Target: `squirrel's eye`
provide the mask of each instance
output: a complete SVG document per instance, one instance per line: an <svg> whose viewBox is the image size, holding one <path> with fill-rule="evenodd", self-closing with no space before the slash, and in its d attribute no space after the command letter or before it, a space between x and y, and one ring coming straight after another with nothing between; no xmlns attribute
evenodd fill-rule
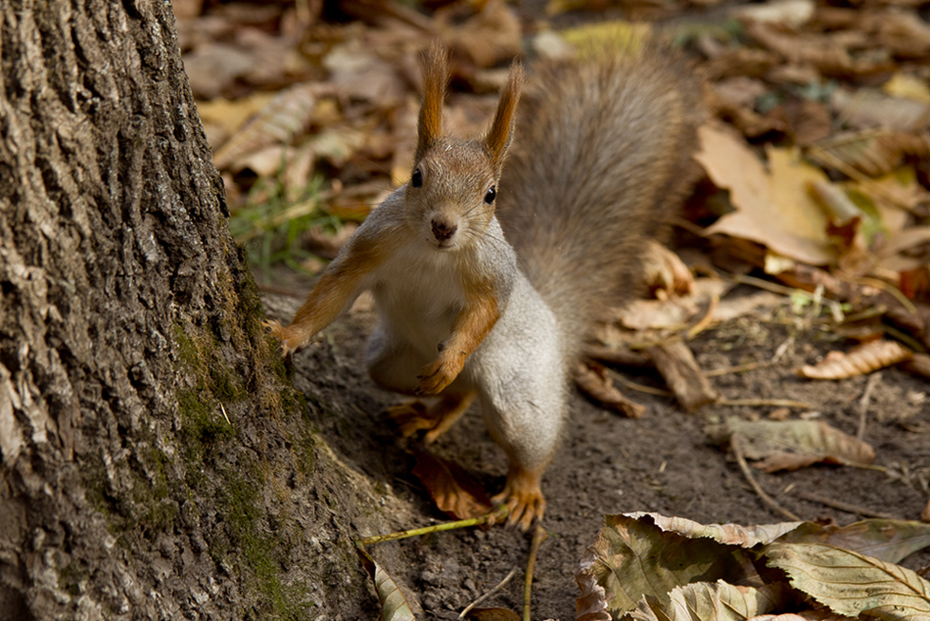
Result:
<svg viewBox="0 0 930 621"><path fill-rule="evenodd" d="M496 195L495 187L491 186L488 190L484 198L484 202L490 205L495 201Z"/></svg>
<svg viewBox="0 0 930 621"><path fill-rule="evenodd" d="M411 181L411 185L416 188L421 187L423 182L422 175L420 169L416 169L412 175Z"/></svg>

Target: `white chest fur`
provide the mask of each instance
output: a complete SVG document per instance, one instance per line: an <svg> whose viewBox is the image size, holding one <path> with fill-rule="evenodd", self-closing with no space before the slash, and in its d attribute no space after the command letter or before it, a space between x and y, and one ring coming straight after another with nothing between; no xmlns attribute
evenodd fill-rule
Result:
<svg viewBox="0 0 930 621"><path fill-rule="evenodd" d="M419 350L426 357L435 356L439 344L451 334L455 318L464 306L464 293L455 263L458 253L438 250L426 244L420 246L407 246L403 251L392 256L381 265L372 290L379 311L392 331Z"/></svg>

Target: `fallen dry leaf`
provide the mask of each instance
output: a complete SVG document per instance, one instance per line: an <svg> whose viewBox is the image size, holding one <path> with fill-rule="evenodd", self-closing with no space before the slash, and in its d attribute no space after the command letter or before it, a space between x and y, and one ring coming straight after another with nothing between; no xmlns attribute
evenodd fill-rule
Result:
<svg viewBox="0 0 930 621"><path fill-rule="evenodd" d="M875 458L874 449L868 444L836 429L821 421L794 420L790 421L745 421L735 416L727 419L724 431L717 429L709 430L712 436L729 435L730 443L737 442L744 456L751 460L762 460L752 465L766 472L796 469L820 462L843 464L869 465Z"/></svg>
<svg viewBox="0 0 930 621"><path fill-rule="evenodd" d="M417 621L411 609L403 594L391 576L361 547L356 547L357 553L372 582L382 607L380 619L384 621Z"/></svg>
<svg viewBox="0 0 930 621"><path fill-rule="evenodd" d="M705 405L716 402L719 398L719 394L713 388L698 366L690 349L680 338L670 342L657 345L649 348L646 353L651 357L660 373L682 407L689 412L693 412Z"/></svg>
<svg viewBox="0 0 930 621"><path fill-rule="evenodd" d="M262 148L273 144L286 143L294 136L302 132L311 121L317 99L321 94L330 90L329 86L310 83L293 86L279 93L234 135L214 153L214 161L217 168L222 169L234 164L239 158L247 156Z"/></svg>
<svg viewBox="0 0 930 621"><path fill-rule="evenodd" d="M417 447L415 451L416 465L412 471L426 488L437 507L445 513L456 519L465 519L477 517L487 514L492 508L491 502L480 485L476 482L458 465L434 455L422 447Z"/></svg>
<svg viewBox="0 0 930 621"><path fill-rule="evenodd" d="M831 351L818 365L806 365L797 371L801 377L813 379L844 379L861 375L865 375L874 371L909 359L913 356L913 352L896 341L884 340L879 340L863 344L846 353Z"/></svg>
<svg viewBox="0 0 930 621"><path fill-rule="evenodd" d="M766 171L762 163L739 136L718 127L706 125L700 129L701 149L696 157L716 185L730 190L730 200L737 211L723 216L707 230L707 234L722 233L757 242L784 256L813 265L833 264L837 255L831 245L826 229L827 223L826 216L809 194L807 188L810 183L827 179L823 172L801 161L797 150L768 148L770 171Z"/></svg>
<svg viewBox="0 0 930 621"><path fill-rule="evenodd" d="M616 388L602 365L590 361L586 363L577 363L573 377L580 390L598 403L607 408L618 412L630 418L641 418L646 410L645 406L634 402L627 398Z"/></svg>

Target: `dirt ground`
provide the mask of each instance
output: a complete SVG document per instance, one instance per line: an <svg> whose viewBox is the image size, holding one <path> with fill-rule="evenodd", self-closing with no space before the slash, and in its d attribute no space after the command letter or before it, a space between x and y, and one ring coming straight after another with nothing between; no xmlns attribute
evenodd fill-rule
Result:
<svg viewBox="0 0 930 621"><path fill-rule="evenodd" d="M576 394L561 449L542 483L548 504L544 525L550 535L540 550L533 593L533 619L573 619L577 589L573 577L585 548L594 541L605 514L645 511L689 518L704 523L762 524L785 521L754 494L732 457L709 441L704 426L733 415L749 418L767 417L775 407L707 406L695 415L683 412L670 397L625 392L649 408L643 419L630 420L605 411ZM445 520L411 471L414 459L381 413L400 397L376 388L363 371L365 339L375 320L372 311L351 312L324 332L319 342L294 356L295 383L317 407L313 426L344 462L381 495L382 516L357 515L361 535L374 535L372 523L398 530L424 526ZM757 480L782 506L805 519L850 523L864 517L801 498L811 493L903 519L917 519L927 500L926 486L930 469L930 410L926 382L896 369L885 369L871 393L864 439L876 449L876 463L888 471L821 465L781 474L756 473ZM726 398L791 399L812 404L812 410L792 409L792 417L815 416L852 435L860 424L859 403L869 378L862 377L836 382L802 380L792 372L798 366L816 361L831 349L844 346L838 337L806 316L792 314L788 301L708 330L689 343L702 369L709 370L772 359L780 348L784 351L777 364L743 373L714 377L711 382ZM511 582L483 605L521 610L523 577L529 548L528 537L516 530L497 526L489 531L461 530L373 546L372 554L401 586L421 619L455 619L464 607L495 586L515 567L518 571ZM476 407L435 444L435 452L467 469L492 494L500 489L507 468L503 454L490 439ZM271 295L265 299L269 316L289 320L300 301ZM661 387L661 380L653 372L623 372L638 383ZM930 563L930 553L914 554L902 564L917 570Z"/></svg>

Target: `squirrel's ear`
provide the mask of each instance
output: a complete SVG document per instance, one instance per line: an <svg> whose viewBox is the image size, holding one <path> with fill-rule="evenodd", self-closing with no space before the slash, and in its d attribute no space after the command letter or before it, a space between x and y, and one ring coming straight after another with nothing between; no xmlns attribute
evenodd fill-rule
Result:
<svg viewBox="0 0 930 621"><path fill-rule="evenodd" d="M437 43L433 43L423 57L422 64L424 91L424 96L419 115L418 128L418 138L415 159L418 162L433 143L441 137L442 127L442 109L448 78L448 51Z"/></svg>
<svg viewBox="0 0 930 621"><path fill-rule="evenodd" d="M491 156L494 169L499 174L503 164L504 157L510 145L513 135L515 115L522 88L524 75L522 64L515 61L511 67L507 82L501 91L499 104L491 127L486 138L486 143Z"/></svg>

